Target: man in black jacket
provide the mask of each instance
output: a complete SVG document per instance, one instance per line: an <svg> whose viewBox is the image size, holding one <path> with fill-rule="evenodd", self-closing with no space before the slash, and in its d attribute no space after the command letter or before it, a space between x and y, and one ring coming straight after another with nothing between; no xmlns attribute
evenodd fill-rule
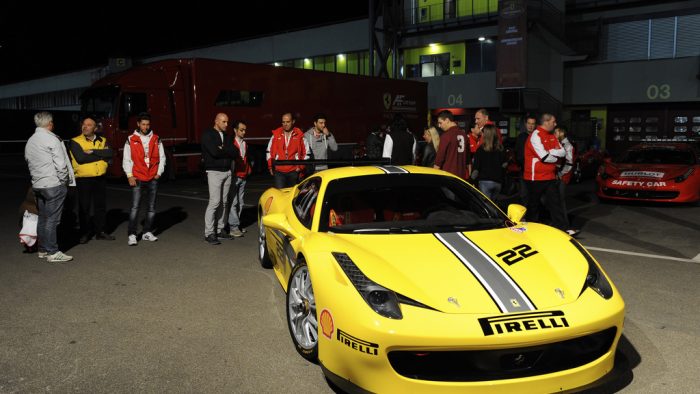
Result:
<svg viewBox="0 0 700 394"><path fill-rule="evenodd" d="M227 201L232 178L231 167L232 160L236 157L236 151L230 135L225 134L229 119L223 112L216 115L213 128L204 131L201 138L202 154L205 169L207 174L209 193L209 200L205 215L205 241L212 245L220 244L219 238L232 239L224 230L226 222L225 217ZM219 206L223 206L217 218Z"/></svg>
<svg viewBox="0 0 700 394"><path fill-rule="evenodd" d="M521 202L525 207L527 204L527 189L523 180L524 162L524 157L525 145L528 138L535 129L537 124L537 120L534 115L528 114L525 118L524 128L517 137L515 148L516 159L518 164L520 167L520 172L519 189Z"/></svg>

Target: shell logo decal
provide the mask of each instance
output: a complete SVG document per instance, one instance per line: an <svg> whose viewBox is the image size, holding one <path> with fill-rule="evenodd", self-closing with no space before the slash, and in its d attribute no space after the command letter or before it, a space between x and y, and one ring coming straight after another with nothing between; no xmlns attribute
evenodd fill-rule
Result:
<svg viewBox="0 0 700 394"><path fill-rule="evenodd" d="M265 203L264 210L266 215L268 211L269 212L270 207L273 200L273 197L269 197Z"/></svg>
<svg viewBox="0 0 700 394"><path fill-rule="evenodd" d="M332 315L328 309L323 309L320 315L320 319L319 320L321 328L322 334L329 339L332 339L332 335L334 331L334 324Z"/></svg>

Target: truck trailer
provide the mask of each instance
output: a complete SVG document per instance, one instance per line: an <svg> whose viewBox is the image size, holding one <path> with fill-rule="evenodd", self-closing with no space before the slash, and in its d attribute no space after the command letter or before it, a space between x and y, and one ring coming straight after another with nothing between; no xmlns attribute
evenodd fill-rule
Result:
<svg viewBox="0 0 700 394"><path fill-rule="evenodd" d="M320 71L207 59L169 59L132 67L125 71L109 75L97 81L81 95L81 112L99 117L102 133L118 152L109 171L111 176L122 176L121 163L121 152L127 138L136 128L136 118L141 111L150 113L152 127L164 143L168 164L167 175L171 177L177 174L199 172L201 160L200 137L203 131L213 126L216 113L226 113L231 121L244 120L247 126L246 137L258 167L265 166L264 152L272 130L280 126L282 113L292 113L296 120L295 126L305 131L311 126L314 113L323 113L327 116L328 126L341 147L334 158L349 158L353 148L362 143L371 129L389 123L395 114L403 114L413 132L420 136L427 121L427 84L416 81L389 79Z"/></svg>

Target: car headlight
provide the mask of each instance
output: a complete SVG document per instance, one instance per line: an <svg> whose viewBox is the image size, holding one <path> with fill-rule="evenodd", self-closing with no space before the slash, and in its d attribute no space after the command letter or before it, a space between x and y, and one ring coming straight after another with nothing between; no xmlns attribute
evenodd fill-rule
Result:
<svg viewBox="0 0 700 394"><path fill-rule="evenodd" d="M585 280L584 285L580 293L581 295L585 290L586 288L590 288L605 299L610 299L613 294L612 286L588 252L576 241L572 239L570 241L579 251L585 258L587 260L589 268Z"/></svg>
<svg viewBox="0 0 700 394"><path fill-rule="evenodd" d="M346 253L333 252L332 254L351 282L363 298L372 309L379 314L385 317L393 319L402 319L402 313L399 304L398 298L396 293L374 282L363 274Z"/></svg>
<svg viewBox="0 0 700 394"><path fill-rule="evenodd" d="M678 183L682 182L688 178L694 171L694 168L691 167L682 175L675 178L675 182Z"/></svg>

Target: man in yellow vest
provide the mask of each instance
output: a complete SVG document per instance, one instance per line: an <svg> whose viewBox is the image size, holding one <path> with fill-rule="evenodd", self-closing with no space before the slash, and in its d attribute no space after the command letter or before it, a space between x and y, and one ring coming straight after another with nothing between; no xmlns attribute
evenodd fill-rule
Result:
<svg viewBox="0 0 700 394"><path fill-rule="evenodd" d="M88 242L93 234L100 240L114 240L115 237L104 232L106 216L106 173L108 162L113 157L113 150L109 147L105 138L95 134L97 127L96 120L89 116L83 119L81 127L81 135L74 137L70 143L71 159L76 178L79 208L79 217L81 237L79 242L83 244ZM91 221L90 214L91 205L94 212L94 216Z"/></svg>

